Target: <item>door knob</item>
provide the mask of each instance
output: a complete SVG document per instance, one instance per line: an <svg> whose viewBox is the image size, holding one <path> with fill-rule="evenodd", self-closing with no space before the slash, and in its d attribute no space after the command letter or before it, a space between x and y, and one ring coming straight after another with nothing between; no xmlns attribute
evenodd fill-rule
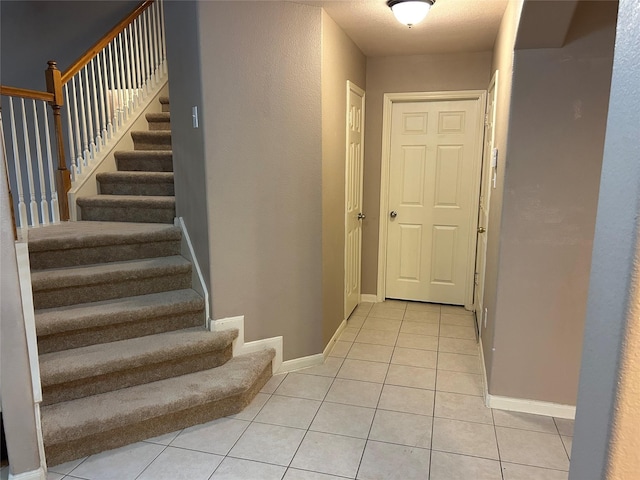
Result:
<svg viewBox="0 0 640 480"><path fill-rule="evenodd" d="M397 212L395 211L391 211L390 213L390 217L392 218L396 218L397 216Z"/></svg>
<svg viewBox="0 0 640 480"><path fill-rule="evenodd" d="M483 227L478 227L477 232L480 233L485 233L486 231L487 230Z"/></svg>
<svg viewBox="0 0 640 480"><path fill-rule="evenodd" d="M358 213L357 218L360 220L362 220L366 218L366 215L363 213Z"/></svg>

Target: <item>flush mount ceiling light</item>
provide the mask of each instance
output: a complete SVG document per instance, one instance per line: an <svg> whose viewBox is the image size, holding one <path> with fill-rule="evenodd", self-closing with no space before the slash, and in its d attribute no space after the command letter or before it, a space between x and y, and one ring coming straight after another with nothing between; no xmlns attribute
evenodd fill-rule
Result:
<svg viewBox="0 0 640 480"><path fill-rule="evenodd" d="M406 25L410 28L414 25L424 20L435 0L390 0L386 3L391 9L394 15L399 22Z"/></svg>

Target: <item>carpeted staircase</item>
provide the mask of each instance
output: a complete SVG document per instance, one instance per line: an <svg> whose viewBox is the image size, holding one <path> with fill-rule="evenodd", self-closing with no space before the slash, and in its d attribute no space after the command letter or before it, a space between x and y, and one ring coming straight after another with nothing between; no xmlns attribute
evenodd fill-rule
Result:
<svg viewBox="0 0 640 480"><path fill-rule="evenodd" d="M43 400L41 409L43 434L47 463L53 465L238 412L247 405L271 375L272 350L232 358L232 343L238 334L237 330L210 332L205 329L204 301L191 287L192 265L180 255L181 230L171 225L175 214L168 98L162 98L163 114L147 114L150 132L133 132L135 152L115 152L119 172L98 174L101 195L77 199L83 220L29 231L29 245Z"/></svg>

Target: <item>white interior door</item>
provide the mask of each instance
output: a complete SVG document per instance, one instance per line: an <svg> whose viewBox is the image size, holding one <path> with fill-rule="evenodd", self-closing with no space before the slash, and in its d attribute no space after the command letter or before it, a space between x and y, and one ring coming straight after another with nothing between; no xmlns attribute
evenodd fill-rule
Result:
<svg viewBox="0 0 640 480"><path fill-rule="evenodd" d="M477 198L474 192L480 172L480 153L478 143L481 130L479 120L479 100L464 100L397 102L392 105L389 171L389 204L387 238L386 297L449 304L464 304L469 291L474 265L475 224L477 212Z"/></svg>
<svg viewBox="0 0 640 480"><path fill-rule="evenodd" d="M362 210L363 149L364 121L364 91L350 82L347 82L347 109L346 118L347 122L346 145L345 200L346 204L345 233L345 307L344 318L346 319L359 303L361 290L361 255L362 221L364 217Z"/></svg>
<svg viewBox="0 0 640 480"><path fill-rule="evenodd" d="M475 273L474 303L476 315L478 334L481 335L483 322L485 315L483 302L487 244L487 233L491 191L495 180L497 155L494 159L494 139L495 108L497 91L497 71L489 86L487 105L485 117L485 126L483 156L479 203L477 246Z"/></svg>

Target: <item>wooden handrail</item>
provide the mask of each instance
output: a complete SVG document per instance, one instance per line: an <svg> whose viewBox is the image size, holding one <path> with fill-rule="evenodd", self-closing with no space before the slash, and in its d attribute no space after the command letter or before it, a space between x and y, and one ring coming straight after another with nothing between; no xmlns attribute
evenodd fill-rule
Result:
<svg viewBox="0 0 640 480"><path fill-rule="evenodd" d="M54 96L52 93L20 88L0 85L0 94L3 95L21 98L25 98L45 101L50 102L54 101Z"/></svg>
<svg viewBox="0 0 640 480"><path fill-rule="evenodd" d="M67 70L62 73L62 84L64 85L90 61L134 20L143 13L146 9L152 5L154 0L145 0L125 18L116 25L93 46L89 49L72 64Z"/></svg>

